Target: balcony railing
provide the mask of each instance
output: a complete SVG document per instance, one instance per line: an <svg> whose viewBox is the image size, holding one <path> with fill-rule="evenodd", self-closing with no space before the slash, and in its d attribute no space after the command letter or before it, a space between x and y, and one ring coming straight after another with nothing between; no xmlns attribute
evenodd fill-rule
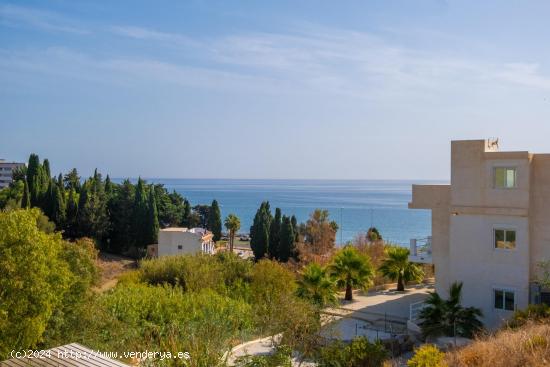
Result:
<svg viewBox="0 0 550 367"><path fill-rule="evenodd" d="M410 252L409 261L417 263L421 263L432 264L432 236L427 236L429 237L418 239L410 239Z"/></svg>

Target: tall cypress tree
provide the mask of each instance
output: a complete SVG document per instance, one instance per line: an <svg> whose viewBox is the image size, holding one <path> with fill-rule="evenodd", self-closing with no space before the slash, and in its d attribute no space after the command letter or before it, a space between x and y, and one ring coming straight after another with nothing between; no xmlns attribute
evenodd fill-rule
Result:
<svg viewBox="0 0 550 367"><path fill-rule="evenodd" d="M251 248L257 260L262 259L267 253L269 246L269 232L271 221L271 214L269 204L269 202L263 202L257 211L252 225L250 231L251 240L250 241Z"/></svg>
<svg viewBox="0 0 550 367"><path fill-rule="evenodd" d="M281 221L281 209L276 207L275 211L275 215L270 225L268 254L270 258L275 259L279 259L279 245L280 241Z"/></svg>
<svg viewBox="0 0 550 367"><path fill-rule="evenodd" d="M110 235L111 241L111 250L117 253L122 253L133 247L135 238L133 230L133 218L135 195L135 187L127 178L119 187L119 188L113 191L112 198L109 203L109 213L111 225L111 231Z"/></svg>
<svg viewBox="0 0 550 367"><path fill-rule="evenodd" d="M24 190L22 199L21 203L21 207L25 209L26 209L30 208L31 204L30 203L30 196L29 189L26 178L24 181Z"/></svg>
<svg viewBox="0 0 550 367"><path fill-rule="evenodd" d="M52 183L53 188L52 199L52 204L51 215L50 219L55 223L57 228L62 229L65 222L66 210L65 201L61 190L57 184Z"/></svg>
<svg viewBox="0 0 550 367"><path fill-rule="evenodd" d="M291 218L291 222L295 238L295 243L298 243L299 241L299 234L297 220L294 214L293 216L292 214Z"/></svg>
<svg viewBox="0 0 550 367"><path fill-rule="evenodd" d="M294 256L295 252L295 237L291 220L288 216L283 216L280 233L279 261L286 262L290 259L289 258Z"/></svg>
<svg viewBox="0 0 550 367"><path fill-rule="evenodd" d="M213 234L213 241L219 241L221 237L222 227L221 212L217 200L213 200L211 206L210 212L209 213L208 228Z"/></svg>
<svg viewBox="0 0 550 367"><path fill-rule="evenodd" d="M69 193L66 205L66 215L64 227L65 231L65 235L70 238L77 238L77 227L78 205L76 190L72 187L69 191Z"/></svg>
<svg viewBox="0 0 550 367"><path fill-rule="evenodd" d="M41 168L40 163L39 156L33 153L29 157L27 172L27 178L30 196L30 202L32 207L38 205L39 201L40 194L42 190L40 186L40 170Z"/></svg>
<svg viewBox="0 0 550 367"><path fill-rule="evenodd" d="M147 228L148 233L147 238L147 244L154 244L158 243L158 235L159 227L158 214L156 202L154 188L152 184L149 188L148 211L148 224Z"/></svg>
<svg viewBox="0 0 550 367"><path fill-rule="evenodd" d="M142 179L140 177L136 186L134 201L133 220L133 226L134 244L137 250L141 251L145 250L146 246L150 244L148 241L148 236L146 228L148 221L148 209L147 196L145 190L145 185Z"/></svg>
<svg viewBox="0 0 550 367"><path fill-rule="evenodd" d="M43 162L43 171L46 178L51 179L51 174L49 161L46 157Z"/></svg>

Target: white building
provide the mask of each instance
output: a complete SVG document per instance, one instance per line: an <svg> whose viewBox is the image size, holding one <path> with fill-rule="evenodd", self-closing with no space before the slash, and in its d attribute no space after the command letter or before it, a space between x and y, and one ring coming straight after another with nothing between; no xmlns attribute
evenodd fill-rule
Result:
<svg viewBox="0 0 550 367"><path fill-rule="evenodd" d="M185 228L173 227L159 230L158 237L158 244L148 246L148 255L151 257L157 257L173 255L192 254L200 253L213 254L214 252L214 247L213 234L205 229L201 228Z"/></svg>
<svg viewBox="0 0 550 367"><path fill-rule="evenodd" d="M411 240L411 261L435 264L436 291L446 297L450 283L457 281L463 282L463 305L479 307L484 315L483 320L487 327L495 327L511 316L514 310L526 308L529 303L549 302L550 294L535 283L540 270L537 264L541 261L550 259L550 154L533 154L526 151L499 151L498 141L484 140L452 141L451 146L451 185L413 185L410 208L432 210L432 234L425 241L424 246L419 246L419 241Z"/></svg>
<svg viewBox="0 0 550 367"><path fill-rule="evenodd" d="M20 167L26 166L25 165L25 163L9 162L6 161L2 159L0 159L0 189L7 188L12 181L12 175L14 170Z"/></svg>

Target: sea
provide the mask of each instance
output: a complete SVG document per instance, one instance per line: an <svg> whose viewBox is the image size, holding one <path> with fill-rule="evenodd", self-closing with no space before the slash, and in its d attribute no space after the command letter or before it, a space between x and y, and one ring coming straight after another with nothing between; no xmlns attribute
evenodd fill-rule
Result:
<svg viewBox="0 0 550 367"><path fill-rule="evenodd" d="M411 199L411 184L446 183L441 181L397 180L317 180L255 179L171 179L149 178L146 182L163 184L170 192L174 190L189 200L192 205L209 204L216 198L220 206L223 218L232 212L241 219L241 234L248 233L255 214L262 201L269 201L272 211L278 206L284 215L296 215L298 222L305 222L316 208L329 210L330 219L336 221L339 227L336 239L337 244L344 244L354 239L359 233L367 231L372 225L378 229L385 240L403 246L408 246L411 238L424 238L431 235L431 212L427 210L408 209L408 203Z"/></svg>

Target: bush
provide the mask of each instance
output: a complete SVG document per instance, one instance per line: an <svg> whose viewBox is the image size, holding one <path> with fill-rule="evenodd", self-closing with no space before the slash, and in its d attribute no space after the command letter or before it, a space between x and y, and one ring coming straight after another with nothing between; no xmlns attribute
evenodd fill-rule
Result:
<svg viewBox="0 0 550 367"><path fill-rule="evenodd" d="M57 309L61 308L68 292L76 279L75 275L71 273L69 265L63 258L64 242L59 233L50 234L40 231L37 225L37 220L43 215L38 209L26 210L19 209L0 213L0 359L7 357L8 352L13 349L25 349L35 347L41 340L46 327Z"/></svg>
<svg viewBox="0 0 550 367"><path fill-rule="evenodd" d="M539 321L543 320L550 319L550 306L543 304L538 304L534 305L530 305L524 310L517 310L514 314L510 322L509 321L509 326L515 328L523 325L529 321Z"/></svg>
<svg viewBox="0 0 550 367"><path fill-rule="evenodd" d="M268 355L247 356L239 357L235 362L235 367L291 367L292 365L291 361L292 349L287 346L280 346L276 348L275 353Z"/></svg>
<svg viewBox="0 0 550 367"><path fill-rule="evenodd" d="M351 343L347 345L340 341L336 341L320 349L317 358L318 367L380 367L389 356L389 353L379 341L373 343L369 342L367 338L360 337L354 339Z"/></svg>
<svg viewBox="0 0 550 367"><path fill-rule="evenodd" d="M407 362L407 367L446 367L447 365L444 360L445 358L445 354L439 350L436 346L432 345L426 344L417 349L414 356Z"/></svg>

